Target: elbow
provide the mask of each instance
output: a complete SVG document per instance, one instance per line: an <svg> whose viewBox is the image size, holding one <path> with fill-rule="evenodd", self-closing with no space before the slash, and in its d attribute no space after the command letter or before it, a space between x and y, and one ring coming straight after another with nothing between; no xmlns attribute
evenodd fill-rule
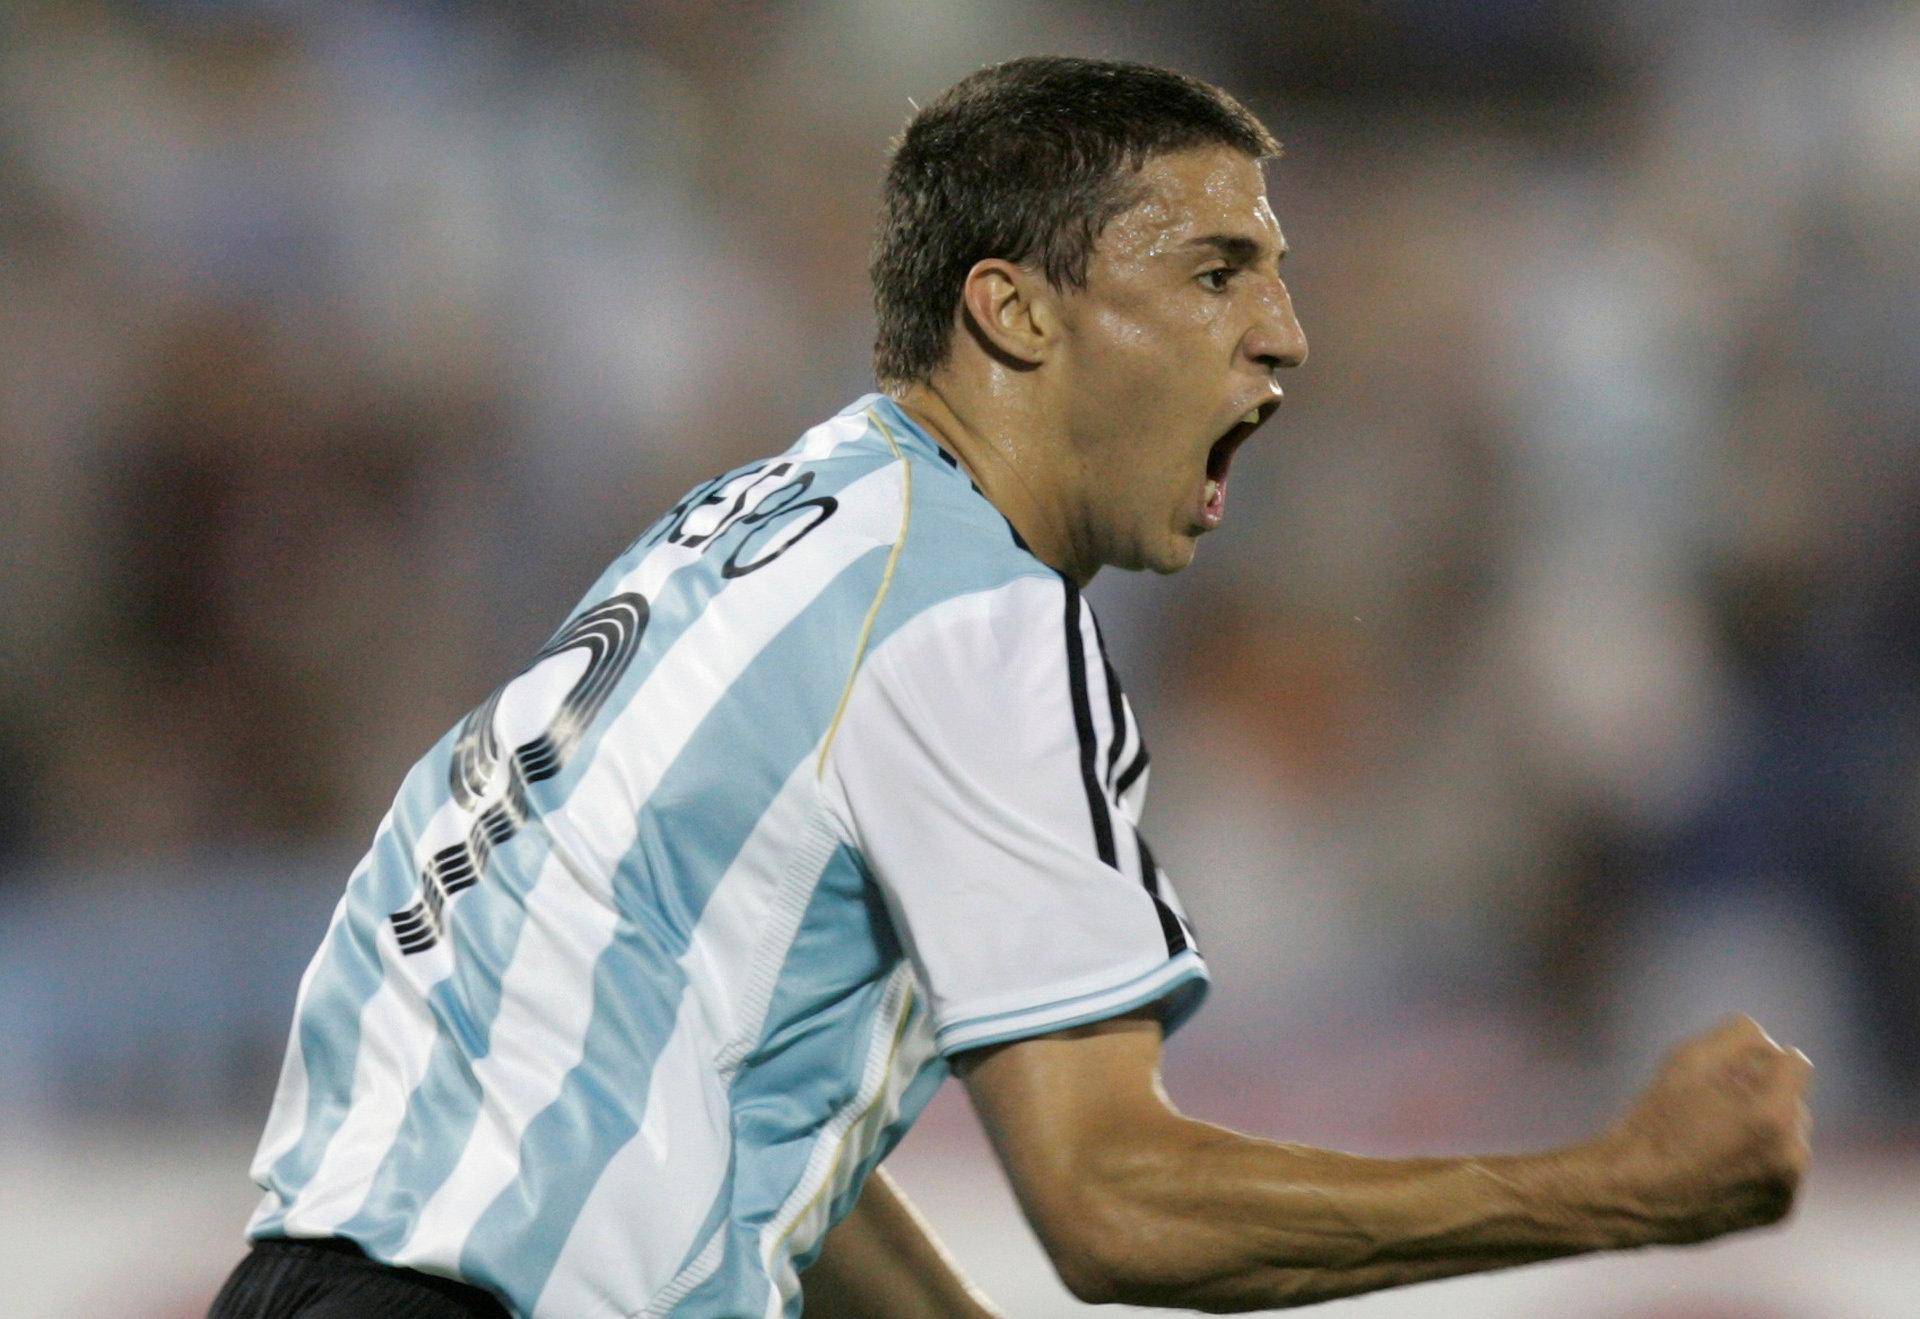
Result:
<svg viewBox="0 0 1920 1319"><path fill-rule="evenodd" d="M1124 1290L1099 1260L1077 1253L1054 1253L1049 1255L1058 1276L1070 1294L1083 1304L1096 1305L1125 1303Z"/></svg>
<svg viewBox="0 0 1920 1319"><path fill-rule="evenodd" d="M1098 1241L1077 1238L1070 1243L1048 1244L1048 1256L1059 1278L1071 1295L1084 1304L1097 1305L1134 1303L1137 1298L1137 1285L1123 1261L1119 1260Z"/></svg>
<svg viewBox="0 0 1920 1319"><path fill-rule="evenodd" d="M1053 1268L1068 1291L1083 1304L1174 1308L1207 1312L1286 1309L1316 1303L1346 1293L1324 1288L1321 1272L1312 1266L1260 1263L1241 1249L1223 1246L1223 1227L1164 1209L1150 1196L1127 1196L1083 1191L1075 1196L1070 1209L1037 1228Z"/></svg>
<svg viewBox="0 0 1920 1319"><path fill-rule="evenodd" d="M1209 1311L1222 1308L1209 1302L1197 1281L1143 1267L1139 1260L1120 1258L1110 1251L1083 1249L1049 1254L1057 1274L1071 1295L1085 1305L1120 1305L1138 1307L1165 1307Z"/></svg>
<svg viewBox="0 0 1920 1319"><path fill-rule="evenodd" d="M1022 1202L1060 1280L1074 1297L1086 1304L1213 1308L1203 1303L1215 1289L1221 1269L1234 1267L1221 1250L1223 1227L1210 1210L1200 1210L1194 1179L1195 1141L1209 1139L1211 1130L1181 1121L1130 1130L1125 1139L1105 1139L1056 1164L1053 1178L1023 1188Z"/></svg>
<svg viewBox="0 0 1920 1319"><path fill-rule="evenodd" d="M1074 1206L1040 1233L1044 1247L1060 1280L1076 1299L1089 1305L1168 1303L1181 1289L1174 1262L1165 1257L1167 1241L1141 1206L1107 1195L1084 1193L1076 1197Z"/></svg>

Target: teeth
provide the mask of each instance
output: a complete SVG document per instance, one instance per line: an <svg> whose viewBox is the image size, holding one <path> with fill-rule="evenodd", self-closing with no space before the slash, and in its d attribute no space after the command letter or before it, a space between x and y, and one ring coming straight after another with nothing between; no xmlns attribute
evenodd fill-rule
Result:
<svg viewBox="0 0 1920 1319"><path fill-rule="evenodd" d="M1221 490L1220 482L1213 479L1207 479L1204 494L1204 502L1210 504L1219 497Z"/></svg>
<svg viewBox="0 0 1920 1319"><path fill-rule="evenodd" d="M1257 406L1249 410L1247 414L1241 419L1243 423L1250 425L1258 425L1260 420L1260 411Z"/></svg>

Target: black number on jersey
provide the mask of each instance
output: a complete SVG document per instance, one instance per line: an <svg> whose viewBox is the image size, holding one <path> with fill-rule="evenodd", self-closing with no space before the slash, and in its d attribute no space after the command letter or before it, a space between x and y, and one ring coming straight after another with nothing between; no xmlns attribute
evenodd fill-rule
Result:
<svg viewBox="0 0 1920 1319"><path fill-rule="evenodd" d="M420 873L420 897L390 918L402 953L415 954L435 945L444 933L446 906L452 897L480 880L492 850L514 837L529 814L528 785L553 777L564 766L632 660L650 617L646 599L628 592L611 598L573 619L515 679L496 691L464 720L452 754L448 785L459 806L477 813L464 839L435 853ZM503 756L498 720L503 699L514 693L534 696L541 671L575 650L587 652L587 664L559 701L541 731Z"/></svg>

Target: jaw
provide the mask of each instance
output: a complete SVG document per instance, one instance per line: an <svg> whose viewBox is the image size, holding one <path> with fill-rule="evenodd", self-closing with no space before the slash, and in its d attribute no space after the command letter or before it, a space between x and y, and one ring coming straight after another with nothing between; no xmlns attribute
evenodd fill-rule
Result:
<svg viewBox="0 0 1920 1319"><path fill-rule="evenodd" d="M1171 552L1165 556L1157 559L1148 565L1158 575L1172 575L1190 566L1197 554L1197 536L1190 534L1176 534L1170 546Z"/></svg>
<svg viewBox="0 0 1920 1319"><path fill-rule="evenodd" d="M1177 572L1191 564L1197 549L1198 533L1156 510L1111 510L1109 516L1112 520L1086 527L1088 551L1079 557L1086 567L1082 575L1069 566L1061 569L1083 583L1100 567L1107 566L1130 572L1151 571L1162 576Z"/></svg>
<svg viewBox="0 0 1920 1319"><path fill-rule="evenodd" d="M1116 488L1112 475L1115 464L1138 463L1143 445L1083 459L1079 472L1082 518L1075 530L1075 559L1085 566L1084 578L1065 565L1063 570L1083 581L1104 564L1130 571L1150 570L1163 576L1185 570L1196 557L1199 538L1216 527L1197 521L1193 502L1208 479L1225 480L1236 451L1277 409L1278 399L1253 405L1257 420L1248 421L1243 411L1222 429L1207 423L1199 434L1189 428L1181 443L1157 454L1152 467L1136 471L1128 487Z"/></svg>
<svg viewBox="0 0 1920 1319"><path fill-rule="evenodd" d="M1162 518L1157 525L1149 523L1142 525L1143 534L1136 539L1132 561L1127 565L1132 571L1149 570L1160 575L1171 575L1188 567L1196 557L1199 539L1207 529L1189 525L1184 512L1171 518Z"/></svg>

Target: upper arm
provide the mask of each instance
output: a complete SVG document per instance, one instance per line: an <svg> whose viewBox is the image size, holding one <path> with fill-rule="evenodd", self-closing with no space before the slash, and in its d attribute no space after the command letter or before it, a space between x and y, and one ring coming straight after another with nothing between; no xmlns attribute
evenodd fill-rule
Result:
<svg viewBox="0 0 1920 1319"><path fill-rule="evenodd" d="M1125 1189L1138 1178L1178 1164L1180 1147L1194 1126L1171 1108L1160 1085L1161 1027L1151 1014L1136 1013L1073 1029L968 1053L954 1062L1004 1167L1024 1213L1069 1287L1085 1299L1102 1299L1113 1255L1126 1253L1134 1225Z"/></svg>
<svg viewBox="0 0 1920 1319"><path fill-rule="evenodd" d="M1176 899L1136 826L1144 782L1141 737L1101 651L1093 619L1075 589L1058 578L1027 577L933 606L869 654L829 752L822 788L847 840L864 862L929 1002L938 1048L946 1055L1064 1029L1154 1004L1171 1027L1188 1013L1204 992L1205 971Z"/></svg>

